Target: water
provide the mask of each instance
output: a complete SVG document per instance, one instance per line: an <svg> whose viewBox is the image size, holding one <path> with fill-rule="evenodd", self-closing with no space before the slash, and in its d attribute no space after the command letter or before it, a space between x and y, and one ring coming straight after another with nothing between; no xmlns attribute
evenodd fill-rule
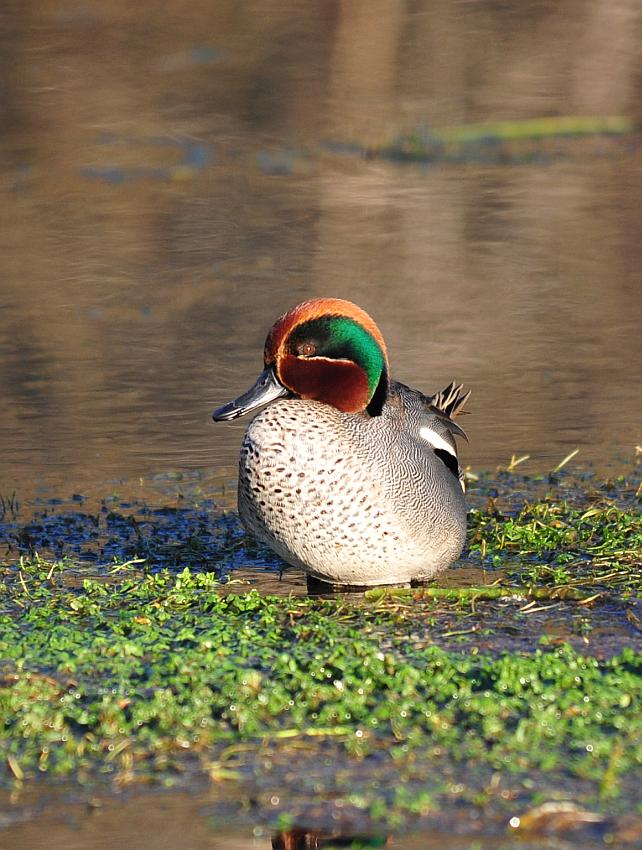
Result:
<svg viewBox="0 0 642 850"><path fill-rule="evenodd" d="M0 426L2 492L27 498L36 492L83 491L170 470L207 469L232 477L243 423L214 427L209 411L250 384L259 369L263 337L279 313L308 296L335 295L353 299L374 314L389 344L395 376L414 386L435 391L455 377L473 389L464 461L479 470L506 463L512 453L530 454L532 469L548 470L578 446L578 461L603 465L618 457L630 458L640 440L641 357L642 155L637 134L618 140L561 139L518 147L509 165L494 149L466 153L461 162L407 163L330 148L329 141L371 146L390 144L403 131L490 119L585 114L641 115L633 87L641 66L637 3L618 2L604 9L571 2L533 4L518 11L488 3L454 6L373 4L218 4L211 10L194 0L156 13L153 22L122 4L73 3L43 7L33 20L17 7L5 9L3 30L8 86L1 153Z"/></svg>
<svg viewBox="0 0 642 850"><path fill-rule="evenodd" d="M0 73L3 81L0 150L0 495L20 498L120 495L161 501L149 482L170 472L207 474L216 486L233 479L243 422L214 426L209 412L250 385L259 371L263 339L276 316L303 298L325 295L351 298L372 313L388 343L395 377L430 392L455 379L472 388L463 461L477 471L507 464L511 455L529 454L528 469L546 472L577 447L577 462L601 470L634 457L642 415L642 151L636 131L617 137L559 138L446 150L425 163L381 155L401 134L489 120L618 115L640 123L641 13L636 0L587 4L574 0L522 4L401 2L380 0L321 3L187 0L148 12L126 3L6 3L0 15Z"/></svg>

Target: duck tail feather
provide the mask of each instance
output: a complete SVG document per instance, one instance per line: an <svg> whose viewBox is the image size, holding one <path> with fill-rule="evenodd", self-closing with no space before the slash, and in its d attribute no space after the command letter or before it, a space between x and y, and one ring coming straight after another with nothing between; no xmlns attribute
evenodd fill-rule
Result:
<svg viewBox="0 0 642 850"><path fill-rule="evenodd" d="M442 390L434 394L431 400L432 405L444 413L450 418L463 412L462 408L470 396L471 390L464 391L463 384L456 384L453 380L449 385Z"/></svg>

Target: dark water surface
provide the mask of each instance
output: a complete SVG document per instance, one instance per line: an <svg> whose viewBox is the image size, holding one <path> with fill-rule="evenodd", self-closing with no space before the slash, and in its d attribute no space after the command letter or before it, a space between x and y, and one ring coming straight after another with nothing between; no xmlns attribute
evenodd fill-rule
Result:
<svg viewBox="0 0 642 850"><path fill-rule="evenodd" d="M259 372L264 335L280 313L303 298L325 295L351 298L372 313L388 342L395 377L428 392L455 379L472 388L464 461L476 471L506 464L512 454L532 456L524 470L547 471L578 447L576 462L602 470L621 460L630 464L642 439L642 144L642 10L637 0L534 2L520 4L378 0L255 2L186 0L148 6L126 2L10 0L0 10L0 497L20 499L119 495L164 504L153 481L170 473L202 476L211 490L233 479L244 422L214 426L210 410L244 390ZM570 116L621 117L631 129L611 136L586 133L514 140L492 137L469 145L438 144L412 161L399 154L399 136L415 132L430 140L443 128L489 121L517 122ZM269 832L221 834L208 825L206 804L171 796L155 809L155 847L269 847ZM98 817L83 805L51 825L49 848L146 846L150 827L125 810ZM44 846L36 808L6 832L14 849ZM469 847L466 830L459 841L452 833L394 842L395 847ZM513 846L495 823L487 846ZM560 846L555 836L533 846ZM485 843L483 824L470 833Z"/></svg>

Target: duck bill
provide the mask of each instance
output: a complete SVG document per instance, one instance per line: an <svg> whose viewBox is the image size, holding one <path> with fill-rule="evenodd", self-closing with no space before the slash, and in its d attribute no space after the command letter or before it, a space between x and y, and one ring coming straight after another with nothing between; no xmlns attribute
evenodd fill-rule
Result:
<svg viewBox="0 0 642 850"><path fill-rule="evenodd" d="M228 421L242 416L254 410L279 398L290 395L289 390L282 385L277 379L272 365L263 371L253 386L239 397L214 411L212 417L214 421Z"/></svg>

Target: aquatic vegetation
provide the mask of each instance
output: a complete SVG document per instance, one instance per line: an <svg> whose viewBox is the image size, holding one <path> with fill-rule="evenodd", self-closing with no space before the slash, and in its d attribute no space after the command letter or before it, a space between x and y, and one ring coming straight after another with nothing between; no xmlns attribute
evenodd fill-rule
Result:
<svg viewBox="0 0 642 850"><path fill-rule="evenodd" d="M470 521L470 550L462 565L434 584L409 590L373 590L364 595L328 598L263 595L237 582L222 584L217 571L205 571L200 555L240 546L238 535L228 516L206 528L197 509L190 542L180 558L195 557L194 568L168 566L162 545L151 546L152 533L141 533L143 559L131 547L131 523L124 538L128 557L89 570L77 553L58 559L25 554L0 566L0 736L5 782L25 781L39 775L69 776L86 783L103 777L120 784L152 779L166 783L189 767L219 782L262 784L263 761L289 766L294 752L308 768L290 787L327 784L329 773L309 765L331 761L334 793L375 820L398 825L431 811L454 796L470 805L507 805L517 794L523 807L542 803L542 787L597 809L629 808L642 760L642 660L640 604L641 524L634 484L620 483L619 489L537 494L525 479L478 481ZM247 547L243 557L262 563L262 553ZM500 777L505 798L496 796L492 776ZM377 780L370 794L363 773ZM15 549L19 528L13 523L10 531Z"/></svg>
<svg viewBox="0 0 642 850"><path fill-rule="evenodd" d="M201 573L139 575L125 567L112 582L85 580L81 587L65 586L62 565L23 561L4 584L11 609L0 617L4 669L2 741L13 775L25 776L37 769L62 773L93 768L106 772L150 767L149 760L187 750L207 756L213 743L307 735L341 737L349 752L362 755L381 746L424 748L426 754L448 751L449 757L514 770L559 768L600 782L608 772L611 782L642 761L642 721L638 708L642 690L642 654L627 648L609 660L580 655L567 646L536 650L527 656L451 653L427 641L417 646L398 639L386 645L386 637L408 618L393 608L355 608L342 601L262 597L256 592L222 595L213 576ZM409 617L417 624L427 613L419 604Z"/></svg>
<svg viewBox="0 0 642 850"><path fill-rule="evenodd" d="M515 516L503 513L495 508L473 511L471 516L472 534L470 540L470 550L499 564L506 554L519 556L520 560L533 562L528 568L519 571L520 579L531 585L539 583L559 585L599 585L603 588L616 587L621 594L639 593L642 588L642 515L635 507L622 508L609 499L600 499L587 505L575 506L567 501L549 498L533 503L527 502Z"/></svg>

